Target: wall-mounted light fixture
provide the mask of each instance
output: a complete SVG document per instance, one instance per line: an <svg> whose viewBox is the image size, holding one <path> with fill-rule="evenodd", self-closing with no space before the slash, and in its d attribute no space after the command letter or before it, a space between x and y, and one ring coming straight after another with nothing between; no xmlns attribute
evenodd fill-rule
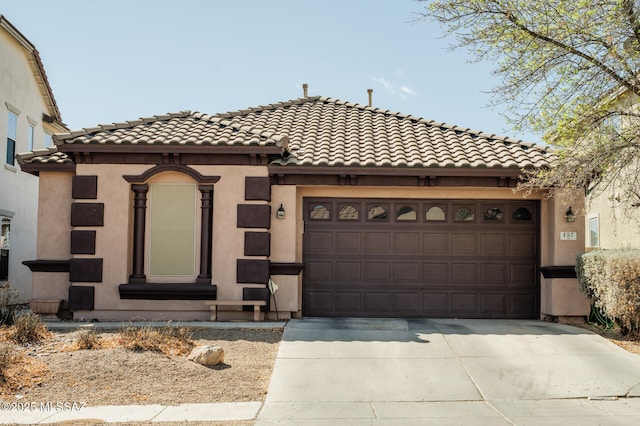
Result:
<svg viewBox="0 0 640 426"><path fill-rule="evenodd" d="M276 212L276 218L279 219L284 219L285 217L285 210L283 207L283 206L281 202L280 206Z"/></svg>
<svg viewBox="0 0 640 426"><path fill-rule="evenodd" d="M572 210L571 206L570 206L564 215L566 222L575 222L575 214Z"/></svg>

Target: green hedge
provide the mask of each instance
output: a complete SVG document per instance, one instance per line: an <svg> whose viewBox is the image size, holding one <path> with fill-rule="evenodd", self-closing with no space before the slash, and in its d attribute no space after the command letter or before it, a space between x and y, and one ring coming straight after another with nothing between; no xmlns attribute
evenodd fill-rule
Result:
<svg viewBox="0 0 640 426"><path fill-rule="evenodd" d="M587 294L593 305L609 318L613 319L622 327L623 331L640 331L640 249L616 249L614 250L600 250L578 255L577 260L576 270L581 290Z"/></svg>

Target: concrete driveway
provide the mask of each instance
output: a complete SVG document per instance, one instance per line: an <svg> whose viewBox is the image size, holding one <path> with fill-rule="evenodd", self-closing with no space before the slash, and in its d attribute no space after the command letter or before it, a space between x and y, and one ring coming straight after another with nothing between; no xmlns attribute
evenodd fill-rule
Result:
<svg viewBox="0 0 640 426"><path fill-rule="evenodd" d="M631 354L593 333L572 326L534 321L487 320L312 319L291 320L285 329L266 400L258 416L257 425L278 424L341 424L364 425L392 424L549 425L630 425L640 423L640 390L640 356Z"/></svg>

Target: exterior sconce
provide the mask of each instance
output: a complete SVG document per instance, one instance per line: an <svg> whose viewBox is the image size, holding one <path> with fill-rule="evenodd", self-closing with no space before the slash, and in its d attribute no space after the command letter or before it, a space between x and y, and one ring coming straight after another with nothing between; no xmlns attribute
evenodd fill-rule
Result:
<svg viewBox="0 0 640 426"><path fill-rule="evenodd" d="M575 222L575 214L572 210L570 206L564 215L566 222Z"/></svg>
<svg viewBox="0 0 640 426"><path fill-rule="evenodd" d="M280 206L276 212L276 218L279 219L284 219L285 217L285 210L283 207L283 206L281 202Z"/></svg>

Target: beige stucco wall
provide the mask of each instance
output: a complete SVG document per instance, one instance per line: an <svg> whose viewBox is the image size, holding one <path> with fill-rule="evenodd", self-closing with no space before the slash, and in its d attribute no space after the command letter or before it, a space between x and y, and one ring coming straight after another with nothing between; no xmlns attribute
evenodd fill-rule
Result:
<svg viewBox="0 0 640 426"><path fill-rule="evenodd" d="M546 233L549 244L547 255L542 257L541 266L575 266L577 255L584 252L585 236L584 226L585 220L584 215L580 214L583 209L583 204L571 205L566 198L561 196L547 201L543 219L546 225L541 232ZM585 294L580 291L577 279L573 278L541 278L541 315L555 317L585 316L589 314L590 303ZM565 215L569 207L576 213L575 222L566 222ZM564 233L576 233L576 239L564 239L560 236Z"/></svg>
<svg viewBox="0 0 640 426"><path fill-rule="evenodd" d="M297 233L299 220L302 216L298 214L296 186L272 186L272 199L271 254L270 261L275 262L289 263L294 262L300 263L302 258L299 254L298 245L301 243ZM275 295L278 310L285 312L299 312L301 307L300 276L284 275L276 275L271 278L279 286ZM276 210L282 205L285 210L285 219L275 219Z"/></svg>
<svg viewBox="0 0 640 426"><path fill-rule="evenodd" d="M11 239L9 262L9 280L20 293L23 302L31 297L32 283L31 271L21 263L25 260L36 259L38 178L22 171L16 161L14 166L6 164L8 111L14 112L17 116L17 126L16 153L27 151L29 123L34 127L34 148L43 148L45 135L42 120L42 114L48 111L28 61L28 55L23 46L19 43L2 28L0 28L0 109L0 214L11 218Z"/></svg>
<svg viewBox="0 0 640 426"><path fill-rule="evenodd" d="M618 190L613 187L595 198L590 198L589 208L586 214L587 220L585 224L585 231L588 236L588 219L594 217L598 219L599 227L599 245L595 247L590 247L589 240L586 241L586 246L590 248L596 248L609 249L631 247L636 248L640 248L640 207L630 208L629 204L629 200L625 200Z"/></svg>
<svg viewBox="0 0 640 426"><path fill-rule="evenodd" d="M147 165L77 165L77 175L98 175L98 199L85 201L105 203L104 227L82 228L95 229L97 244L95 256L83 256L104 258L103 283L91 284L96 286L95 311L76 313L86 319L129 319L134 317L152 320L157 319L208 320L209 308L201 301L120 300L118 286L127 282L131 269L132 204L133 200L130 185L122 175L138 175L152 167ZM236 283L236 260L244 258L244 232L248 230L237 227L237 204L265 204L265 201L244 201L245 177L268 176L266 167L228 166L191 166L202 175L221 177L214 187L212 269L212 282L217 285L218 299L241 300L243 287L261 287L257 285ZM280 277L277 282L281 289L277 292L279 310L296 309L291 300L297 300L297 287L290 284L290 278ZM158 174L149 183L163 182L168 183L193 182L189 176L173 172ZM290 262L294 260L280 241L273 241L274 247L272 258ZM195 277L184 278L165 278L149 276L147 271L147 282L168 282L193 281ZM286 223L294 218L277 222L272 217L272 227L279 231L287 228ZM248 317L250 313L234 312L240 318ZM196 271L199 271L198 258L196 254ZM200 219L199 208L196 220L199 226ZM220 318L232 318L223 314ZM262 257L250 257L257 260Z"/></svg>
<svg viewBox="0 0 640 426"><path fill-rule="evenodd" d="M88 228L97 230L95 257L104 259L103 283L76 283L76 285L92 285L96 288L95 311L76 312L76 318L89 319L208 320L209 312L203 301L120 300L118 286L127 282L131 269L132 204L133 200L130 184L121 176L142 174L151 165L77 165L77 175L98 175L98 200L76 200L76 202L105 202L104 226ZM523 195L508 188L481 189L475 188L409 187L298 187L291 185L277 185L272 187L271 249L270 262L303 263L303 238L304 226L303 201L304 197L454 199L520 199ZM244 234L247 229L237 228L237 204L265 204L265 201L246 201L243 196L246 176L268 176L267 168L251 166L192 166L203 175L221 176L214 188L212 273L214 284L218 285L218 299L241 300L243 288L252 284L236 284L236 260L244 258ZM529 198L541 201L540 266L570 265L575 263L575 256L584 246L584 226L581 217L574 223L566 223L563 216L567 208L563 201L546 199L543 193ZM71 173L42 173L43 189L41 202L45 210L56 210L54 217L41 213L42 232L38 258L69 258L69 224ZM541 277L541 313L560 316L581 315L584 307L575 280L546 280ZM272 277L278 286L276 298L280 318L301 314L302 272L300 276L281 275ZM52 274L34 274L34 281L39 283L38 294L67 295L62 289L67 283L58 276L50 293L45 290L45 283ZM153 182L190 182L189 177L171 172L154 176ZM220 319L248 319L252 314L230 307L230 312L222 312ZM560 232L577 232L576 240L560 240ZM275 214L281 203L286 212L284 219L277 219ZM149 275L148 282L159 282Z"/></svg>

